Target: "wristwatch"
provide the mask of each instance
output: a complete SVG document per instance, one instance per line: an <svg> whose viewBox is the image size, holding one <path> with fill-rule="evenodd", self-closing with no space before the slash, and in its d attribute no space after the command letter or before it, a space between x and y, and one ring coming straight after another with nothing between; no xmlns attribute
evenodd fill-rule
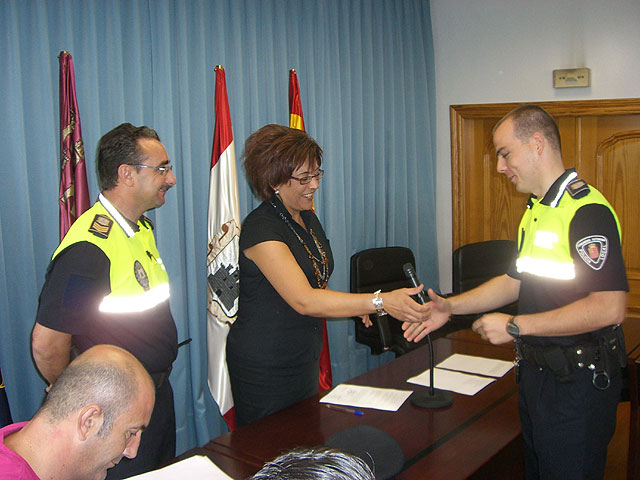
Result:
<svg viewBox="0 0 640 480"><path fill-rule="evenodd" d="M377 312L378 317L379 316L383 316L388 314L387 313L384 309L383 302L382 298L380 296L381 290L378 290L374 292L375 297L371 300Z"/></svg>
<svg viewBox="0 0 640 480"><path fill-rule="evenodd" d="M506 329L507 333L516 339L520 337L520 331L518 326L515 322L514 319L515 321L516 316L512 316L508 321L506 325Z"/></svg>

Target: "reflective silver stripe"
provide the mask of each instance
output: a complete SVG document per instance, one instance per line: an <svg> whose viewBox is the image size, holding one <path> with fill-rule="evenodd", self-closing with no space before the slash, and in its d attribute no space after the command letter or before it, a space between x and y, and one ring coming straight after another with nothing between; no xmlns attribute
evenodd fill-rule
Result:
<svg viewBox="0 0 640 480"><path fill-rule="evenodd" d="M562 196L567 186L572 180L578 176L576 172L572 172L563 182L560 188L559 189L557 194L553 201L550 204L551 207L554 208L558 205L557 204Z"/></svg>
<svg viewBox="0 0 640 480"><path fill-rule="evenodd" d="M135 233L126 220L120 213L108 200L101 192L99 195L99 200L100 202L110 215L111 215L124 231L128 238L131 238Z"/></svg>
<svg viewBox="0 0 640 480"><path fill-rule="evenodd" d="M139 295L127 296L117 296L111 295L104 297L99 307L100 311L106 313L131 313L142 312L153 308L170 298L169 284L165 283L158 286Z"/></svg>
<svg viewBox="0 0 640 480"><path fill-rule="evenodd" d="M575 279L575 271L573 263L558 262L550 260L537 259L525 256L517 259L516 264L516 268L519 273L529 273L541 277L565 280Z"/></svg>

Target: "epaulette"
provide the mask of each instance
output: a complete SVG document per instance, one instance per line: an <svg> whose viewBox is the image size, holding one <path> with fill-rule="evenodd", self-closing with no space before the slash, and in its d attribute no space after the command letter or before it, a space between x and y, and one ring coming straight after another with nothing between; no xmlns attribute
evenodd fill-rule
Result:
<svg viewBox="0 0 640 480"><path fill-rule="evenodd" d="M114 222L110 217L101 214L97 214L94 218L88 230L91 233L101 238L106 239L108 238L111 229Z"/></svg>
<svg viewBox="0 0 640 480"><path fill-rule="evenodd" d="M140 217L140 221L147 226L151 228L151 230L154 230L155 227L153 222L147 217L143 215Z"/></svg>
<svg viewBox="0 0 640 480"><path fill-rule="evenodd" d="M590 188L588 184L584 180L580 179L575 179L567 185L566 189L573 199L577 199L582 198L590 192Z"/></svg>

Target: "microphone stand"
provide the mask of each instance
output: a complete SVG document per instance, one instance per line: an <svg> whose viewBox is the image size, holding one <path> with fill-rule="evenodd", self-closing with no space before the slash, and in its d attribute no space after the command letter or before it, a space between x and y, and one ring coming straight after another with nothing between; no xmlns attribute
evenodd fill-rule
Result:
<svg viewBox="0 0 640 480"><path fill-rule="evenodd" d="M433 345L430 333L427 336L429 352L430 367L430 383L429 390L424 391L416 391L408 398L413 405L424 408L440 408L450 406L453 402L453 397L452 393L444 390L435 389L434 384L434 374L435 366ZM412 264L408 263L403 266L405 274L414 287L420 285L415 273L415 271ZM413 297L418 303L425 304L426 302L424 291Z"/></svg>
<svg viewBox="0 0 640 480"><path fill-rule="evenodd" d="M440 408L450 406L453 402L453 396L450 392L434 388L434 369L435 371L433 344L432 343L431 335L427 334L430 362L430 385L429 390L415 391L409 398L411 403L416 406L424 408Z"/></svg>

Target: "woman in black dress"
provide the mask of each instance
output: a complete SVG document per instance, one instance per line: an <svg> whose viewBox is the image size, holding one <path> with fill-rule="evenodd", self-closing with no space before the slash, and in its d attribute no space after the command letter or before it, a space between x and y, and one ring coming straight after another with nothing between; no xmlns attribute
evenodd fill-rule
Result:
<svg viewBox="0 0 640 480"><path fill-rule="evenodd" d="M397 319L416 322L427 318L428 307L420 305L410 298L423 288L402 289L380 294L352 294L333 291L326 288L333 266L333 258L329 242L318 219L312 210L314 193L318 188L324 172L321 168L322 151L318 144L303 131L277 125L267 125L248 137L243 155L246 174L257 196L264 200L243 222L240 238L240 290L238 314L228 336L226 351L237 424L243 425L285 408L317 393L319 360L323 335L322 317L339 318L361 315L365 323L369 324L368 314L385 309Z"/></svg>

